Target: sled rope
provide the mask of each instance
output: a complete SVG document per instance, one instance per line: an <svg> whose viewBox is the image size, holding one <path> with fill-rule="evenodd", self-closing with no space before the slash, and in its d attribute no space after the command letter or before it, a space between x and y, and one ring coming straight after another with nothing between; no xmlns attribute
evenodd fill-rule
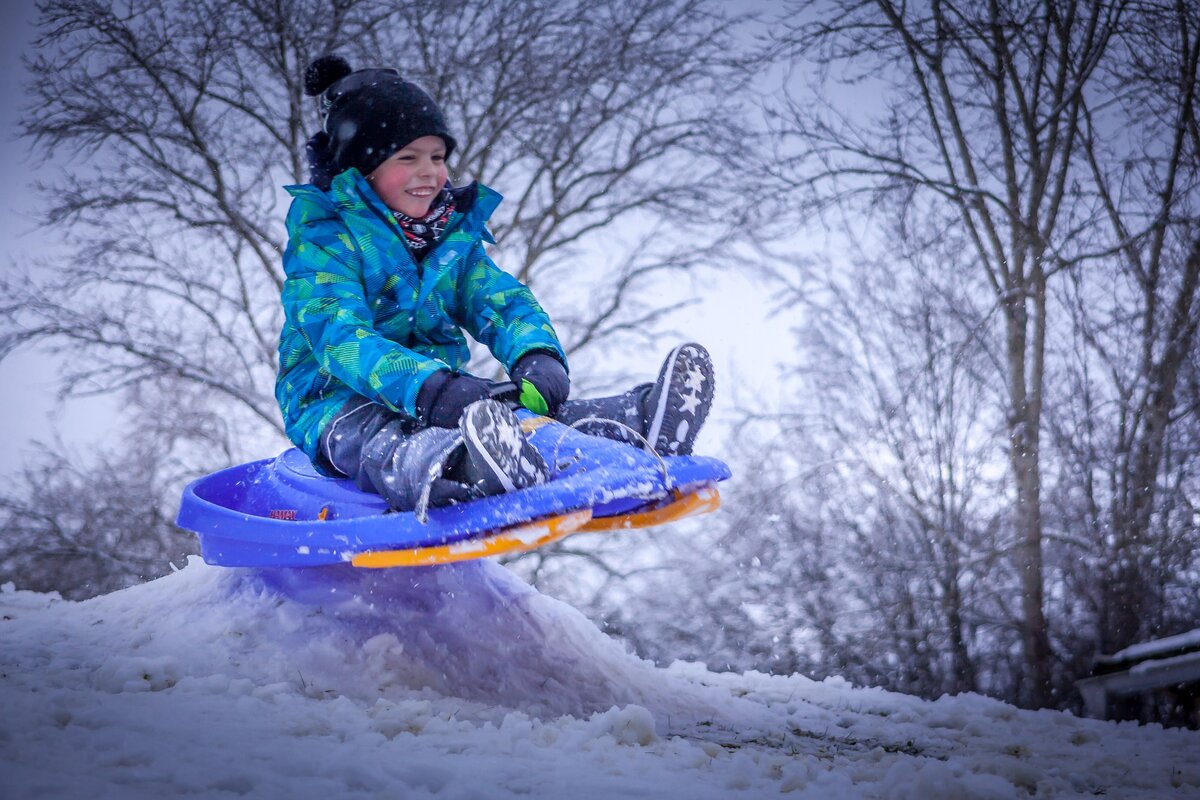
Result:
<svg viewBox="0 0 1200 800"><path fill-rule="evenodd" d="M664 488L671 489L667 464L663 458L640 432L625 424L615 420L593 416L583 418L567 426L568 430L559 435L552 456L553 468L556 473L562 470L563 466L559 461L559 451L569 429L576 429L586 423L592 422L615 427L624 431L631 435L643 445L645 450L655 457L661 470L663 477Z"/></svg>
<svg viewBox="0 0 1200 800"><path fill-rule="evenodd" d="M420 493L413 513L416 520L423 525L428 522L428 512L432 489L435 480L443 475L446 463L454 450L464 442L461 435L456 437L441 457L431 464L422 484Z"/></svg>

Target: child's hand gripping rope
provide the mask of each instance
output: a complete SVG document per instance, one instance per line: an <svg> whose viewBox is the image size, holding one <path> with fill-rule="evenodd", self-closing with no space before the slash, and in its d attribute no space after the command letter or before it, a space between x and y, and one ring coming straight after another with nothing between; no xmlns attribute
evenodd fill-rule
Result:
<svg viewBox="0 0 1200 800"><path fill-rule="evenodd" d="M565 368L558 358L544 351L535 351L522 356L513 367L510 376L519 389L518 401L524 407L537 414L554 417L568 397L570 389L570 381Z"/></svg>

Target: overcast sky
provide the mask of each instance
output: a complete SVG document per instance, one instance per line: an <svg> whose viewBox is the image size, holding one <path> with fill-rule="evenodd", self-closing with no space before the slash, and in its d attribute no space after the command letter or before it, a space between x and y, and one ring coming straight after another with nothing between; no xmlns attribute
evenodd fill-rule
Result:
<svg viewBox="0 0 1200 800"><path fill-rule="evenodd" d="M0 268L8 271L45 251L52 234L39 230L30 212L33 198L30 184L37 178L28 143L16 139L18 125L25 103L21 89L24 78L20 55L30 50L36 16L36 0L0 0L6 13L0 29L0 169L3 175L0 185L0 239L3 243ZM88 443L102 436L109 401L77 403L65 409L55 402L55 363L43 353L23 349L0 364L0 476L14 474L28 459L33 440L50 438L56 426L70 442Z"/></svg>
<svg viewBox="0 0 1200 800"><path fill-rule="evenodd" d="M0 171L3 175L0 185L0 238L3 242L3 253L0 257L0 268L9 271L21 258L21 250L28 250L34 236L30 232L34 226L22 209L28 205L29 191L27 187L33 177L26 144L15 139L22 104L21 87L23 76L20 60L32 37L32 20L35 15L34 0L4 0L5 24L0 25ZM30 430L43 437L50 431L45 416L45 381L53 374L39 366L36 359L22 354L0 364L0 439L4 444L0 457L0 474L6 474L20 461L18 451L22 449Z"/></svg>
<svg viewBox="0 0 1200 800"><path fill-rule="evenodd" d="M1 230L8 245L9 238L23 226L13 224L12 211L20 206L20 200L29 176L25 156L27 149L24 143L14 141L16 125L20 117L22 72L20 62L21 55L27 48L32 35L31 21L35 14L34 0L4 0L5 22L0 28L0 106L2 112L0 119L4 134L0 149L0 163L3 167L4 180L0 181L0 201L5 212Z"/></svg>

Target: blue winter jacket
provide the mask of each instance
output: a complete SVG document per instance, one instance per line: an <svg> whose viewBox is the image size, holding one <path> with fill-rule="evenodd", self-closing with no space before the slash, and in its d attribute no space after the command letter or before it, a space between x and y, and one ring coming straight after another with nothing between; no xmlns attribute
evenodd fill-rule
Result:
<svg viewBox="0 0 1200 800"><path fill-rule="evenodd" d="M356 395L415 418L417 396L424 381L438 370L461 371L470 357L463 329L487 346L508 371L525 352L549 350L567 362L550 320L527 287L497 267L484 251L484 242L495 243L485 225L502 197L479 183L455 191L456 209L442 237L417 265L391 213L355 168L336 177L327 193L309 184L284 187L294 197L286 221L289 239L283 260L286 278L281 295L285 317L280 339L276 393L288 436L319 467L326 468L317 452L320 433L339 408Z"/></svg>

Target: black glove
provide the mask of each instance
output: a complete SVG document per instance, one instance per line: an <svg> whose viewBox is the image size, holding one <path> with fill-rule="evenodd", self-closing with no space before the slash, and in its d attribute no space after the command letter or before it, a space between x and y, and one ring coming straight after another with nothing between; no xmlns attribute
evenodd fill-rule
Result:
<svg viewBox="0 0 1200 800"><path fill-rule="evenodd" d="M472 403L490 397L490 384L486 381L467 374L457 374L441 371L429 377L422 386L416 402L416 409L420 420L431 427L453 428L457 427L463 410Z"/></svg>
<svg viewBox="0 0 1200 800"><path fill-rule="evenodd" d="M514 365L510 372L510 376L520 392L520 403L535 413L554 417L563 403L567 400L570 389L570 382L566 369L558 357L545 351L535 351L523 355Z"/></svg>

